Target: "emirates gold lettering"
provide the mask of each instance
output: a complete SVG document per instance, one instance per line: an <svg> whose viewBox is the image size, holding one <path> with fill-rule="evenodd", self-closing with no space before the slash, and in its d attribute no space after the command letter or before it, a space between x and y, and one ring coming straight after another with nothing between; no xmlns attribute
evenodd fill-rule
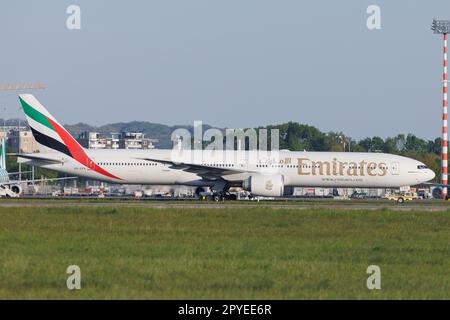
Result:
<svg viewBox="0 0 450 320"><path fill-rule="evenodd" d="M297 158L298 168L298 175L327 176L367 176L386 176L388 172L386 163L367 162L363 160L359 162L348 162L340 161L336 158L333 158L332 161L317 161L306 158Z"/></svg>
<svg viewBox="0 0 450 320"><path fill-rule="evenodd" d="M347 163L348 162L339 162L339 175L342 175L343 177L344 173L344 168Z"/></svg>
<svg viewBox="0 0 450 320"><path fill-rule="evenodd" d="M374 172L377 167L377 164L373 162L369 162L371 163L368 163L367 170L368 175L372 176L376 176L378 174L374 173Z"/></svg>
<svg viewBox="0 0 450 320"><path fill-rule="evenodd" d="M310 173L309 171L308 173L307 167L305 163L310 160L307 158L299 158L297 159L298 163L298 175L309 175Z"/></svg>
<svg viewBox="0 0 450 320"><path fill-rule="evenodd" d="M337 160L335 157L332 162L333 170L333 175L337 175Z"/></svg>
<svg viewBox="0 0 450 320"><path fill-rule="evenodd" d="M358 176L357 167L357 163L355 162L349 162L349 166L347 171L347 175L350 176Z"/></svg>
<svg viewBox="0 0 450 320"><path fill-rule="evenodd" d="M329 162L317 161L313 161L311 162L312 170L312 175L316 175L318 170L318 174L320 175L324 175L324 165L326 168L326 175L330 175L330 164Z"/></svg>
<svg viewBox="0 0 450 320"><path fill-rule="evenodd" d="M364 176L365 175L364 172L364 168L366 163L364 160L360 162L360 176Z"/></svg>
<svg viewBox="0 0 450 320"><path fill-rule="evenodd" d="M385 176L387 173L387 164L385 163L379 163L378 166L381 171L382 172L377 175L381 176Z"/></svg>

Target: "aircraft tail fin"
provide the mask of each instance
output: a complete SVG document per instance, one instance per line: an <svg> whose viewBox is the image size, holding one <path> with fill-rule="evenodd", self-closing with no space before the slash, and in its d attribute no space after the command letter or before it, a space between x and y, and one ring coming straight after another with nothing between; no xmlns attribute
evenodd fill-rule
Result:
<svg viewBox="0 0 450 320"><path fill-rule="evenodd" d="M0 148L0 169L2 169L6 170L6 138L4 138L1 143Z"/></svg>
<svg viewBox="0 0 450 320"><path fill-rule="evenodd" d="M83 148L71 135L47 110L32 94L22 94L18 96L25 114L29 126L35 139L41 147L41 152L50 149L54 151L63 153L74 158L76 153L84 153Z"/></svg>
<svg viewBox="0 0 450 320"><path fill-rule="evenodd" d="M121 179L98 165L88 154L87 150L82 147L60 123L49 113L45 107L41 105L37 99L32 94L19 94L19 99L25 113L29 125L35 139L44 149L48 148L55 152L58 152L66 155L72 158L89 169L109 178L120 180ZM29 154L27 158L31 158Z"/></svg>

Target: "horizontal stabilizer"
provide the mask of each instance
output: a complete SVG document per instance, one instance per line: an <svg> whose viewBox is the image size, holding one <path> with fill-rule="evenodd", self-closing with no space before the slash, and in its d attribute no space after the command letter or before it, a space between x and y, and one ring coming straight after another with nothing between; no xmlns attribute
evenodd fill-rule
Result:
<svg viewBox="0 0 450 320"><path fill-rule="evenodd" d="M51 164L63 163L63 161L61 160L54 159L36 155L32 154L25 154L17 153L13 153L11 154L7 154L10 156L15 156L21 158L43 162Z"/></svg>

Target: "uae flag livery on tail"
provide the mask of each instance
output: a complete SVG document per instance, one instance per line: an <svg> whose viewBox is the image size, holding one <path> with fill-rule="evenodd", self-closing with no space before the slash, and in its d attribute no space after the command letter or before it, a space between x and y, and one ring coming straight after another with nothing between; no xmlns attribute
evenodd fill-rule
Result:
<svg viewBox="0 0 450 320"><path fill-rule="evenodd" d="M64 154L72 158L81 164L98 173L113 179L121 180L120 178L112 174L96 164L88 155L85 150L70 134L39 102L32 94L23 94L19 95L19 99L34 137L38 143L46 147Z"/></svg>

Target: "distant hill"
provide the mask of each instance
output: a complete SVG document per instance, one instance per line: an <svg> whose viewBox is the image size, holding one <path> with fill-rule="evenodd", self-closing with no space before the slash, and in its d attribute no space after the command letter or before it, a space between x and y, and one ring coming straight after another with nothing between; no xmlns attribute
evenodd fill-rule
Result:
<svg viewBox="0 0 450 320"><path fill-rule="evenodd" d="M98 132L104 134L127 132L141 132L145 133L146 137L153 139L157 139L159 143L154 143L157 148L172 148L171 135L173 131L179 128L183 128L188 130L193 135L193 125L181 125L169 126L167 125L142 121L133 121L131 122L125 122L113 123L100 126L93 126L82 122L70 125L66 123L64 126L75 138L81 133L85 131L94 132ZM28 127L27 122L23 119L5 119L5 126L18 126L19 122L21 126L25 126ZM204 125L203 128L204 131L212 127L208 125ZM0 118L0 127L4 125L3 119Z"/></svg>
<svg viewBox="0 0 450 320"><path fill-rule="evenodd" d="M3 118L0 118L0 127L7 126L13 127L14 126L18 126L20 121L20 125L23 126L27 126L27 124L25 120L16 118L14 119L8 119L4 120Z"/></svg>
<svg viewBox="0 0 450 320"><path fill-rule="evenodd" d="M123 122L108 124L97 127L82 123L71 125L64 125L69 132L75 136L85 131L98 132L104 134L126 132L140 132L145 133L146 137L159 140L160 141L154 145L158 148L172 148L171 136L172 132L177 129L180 128L186 129L193 134L193 126L180 125L172 126L142 121L133 121L131 122ZM212 127L208 125L203 125L203 131Z"/></svg>

